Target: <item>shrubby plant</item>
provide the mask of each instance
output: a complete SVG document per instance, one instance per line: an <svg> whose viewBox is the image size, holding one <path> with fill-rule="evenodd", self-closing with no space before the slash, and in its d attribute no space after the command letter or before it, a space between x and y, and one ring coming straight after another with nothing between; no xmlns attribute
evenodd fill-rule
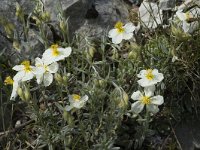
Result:
<svg viewBox="0 0 200 150"><path fill-rule="evenodd" d="M68 26L61 9L59 15L58 32L61 38L56 41L49 40L46 33L46 28L51 20L48 12L45 11L40 0L36 0L36 7L34 11L30 16L35 20L34 27L38 29L39 33L38 37L44 47L42 57L38 56L31 60L21 60L22 63L18 65L7 63L5 68L3 64L7 61L0 58L1 66L5 71L0 74L2 85L4 77L4 84L12 86L3 86L1 92L2 94L1 103L2 107L8 102L12 107L11 116L13 123L6 126L3 122L4 130L0 139L2 143L0 147L14 149L67 149L131 149L142 148L147 149L151 148L160 149L164 144L166 148L178 147L171 137L171 129L177 121L181 119L181 113L190 110L197 110L198 105L199 63L199 26L195 26L195 30L192 30L192 35L185 27L192 23L187 21L191 19L198 22L198 8L195 15L191 15L184 11L182 4L177 10L172 10L172 15L167 18L169 24L164 26L162 14L159 14L160 10L155 3L143 2L139 9L138 18L132 22L124 24L120 21L115 24L114 28L104 34L101 39L90 40L89 38L76 35L73 39L69 39ZM30 30L30 23L25 18L23 9L17 4L16 14L23 27L23 38L18 39L14 34L14 28L4 26L7 36L13 40L13 45L15 49L22 52L21 48L24 47L30 48L30 43L28 31ZM18 107L23 115L18 117L13 110ZM183 94L192 100L192 105L188 106L188 101ZM141 9L146 9L146 13L142 14ZM4 104L2 99L9 99Z"/></svg>

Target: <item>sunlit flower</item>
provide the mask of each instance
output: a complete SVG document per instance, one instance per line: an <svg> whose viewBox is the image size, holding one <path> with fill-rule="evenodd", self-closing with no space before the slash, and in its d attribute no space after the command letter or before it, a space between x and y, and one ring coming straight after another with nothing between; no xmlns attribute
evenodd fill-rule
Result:
<svg viewBox="0 0 200 150"><path fill-rule="evenodd" d="M46 65L48 65L54 62L65 59L67 57L70 55L72 50L71 47L64 48L60 48L56 43L55 45L53 45L43 53L43 59Z"/></svg>
<svg viewBox="0 0 200 150"><path fill-rule="evenodd" d="M132 38L133 36L133 31L134 31L136 27L131 23L127 23L126 25L123 25L123 23L119 21L119 23L118 21L115 25L115 28L110 30L108 34L108 37L111 38L112 38L112 42L115 44L117 44L121 43L121 42L123 39L128 40Z"/></svg>
<svg viewBox="0 0 200 150"><path fill-rule="evenodd" d="M48 65L43 61L44 60L37 57L35 60L35 65L36 67L35 72L37 80L37 83L40 84L43 82L44 86L49 86L53 81L53 77L52 73L56 73L58 70L59 65L58 64L57 62L51 63L53 64Z"/></svg>
<svg viewBox="0 0 200 150"><path fill-rule="evenodd" d="M163 74L158 72L158 70L156 69L151 70L153 69L149 69L145 70L141 70L139 74L136 76L142 79L138 80L138 84L142 86L143 87L151 86L157 84L155 83L161 82L164 78Z"/></svg>
<svg viewBox="0 0 200 150"><path fill-rule="evenodd" d="M141 22L141 24L145 27L146 27L150 29L155 29L158 25L162 24L162 11L159 9L157 4L156 3L143 1L139 8L139 14Z"/></svg>
<svg viewBox="0 0 200 150"><path fill-rule="evenodd" d="M30 61L24 61L20 64L22 65L17 65L12 68L13 70L18 71L16 75L15 75L13 79L15 80L13 81L27 81L33 78L34 77L34 73L35 67L34 67L30 65Z"/></svg>
<svg viewBox="0 0 200 150"><path fill-rule="evenodd" d="M176 12L176 16L180 19L178 20L182 21L182 30L183 28L184 32L189 33L191 33L199 27L199 23L196 19L199 17L200 13L200 8L196 8L192 9L190 11L184 12L182 12L184 11L180 9Z"/></svg>
<svg viewBox="0 0 200 150"><path fill-rule="evenodd" d="M19 86L19 85L18 81L15 81L9 76L5 78L7 79L4 80L4 84L7 85L12 85L13 87L10 99L11 100L15 99L17 95L17 90Z"/></svg>
<svg viewBox="0 0 200 150"><path fill-rule="evenodd" d="M66 106L66 110L69 111L73 108L75 108L79 109L83 107L88 99L88 96L86 95L82 97L81 96L76 94L71 94L73 95L69 95L69 99L70 105L68 105Z"/></svg>
<svg viewBox="0 0 200 150"><path fill-rule="evenodd" d="M135 102L131 105L131 110L136 113L140 113L143 109L145 105L146 106L146 110L155 114L155 112L156 114L159 110L158 106L163 104L164 101L163 96L157 95L158 96L154 96L155 86L152 86L144 88L144 93L142 93L139 91L134 92L131 97L134 101L135 100L137 101Z"/></svg>

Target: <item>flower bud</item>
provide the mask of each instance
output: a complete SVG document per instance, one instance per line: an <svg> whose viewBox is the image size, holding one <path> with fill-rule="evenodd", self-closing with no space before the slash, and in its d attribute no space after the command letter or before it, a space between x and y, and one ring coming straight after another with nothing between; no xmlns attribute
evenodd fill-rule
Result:
<svg viewBox="0 0 200 150"><path fill-rule="evenodd" d="M111 94L111 99L113 99L115 104L118 108L123 108L124 109L128 106L128 102L129 98L126 92L119 88L115 88L113 92Z"/></svg>
<svg viewBox="0 0 200 150"><path fill-rule="evenodd" d="M25 101L25 97L21 87L18 87L17 89L17 93L22 100Z"/></svg>
<svg viewBox="0 0 200 150"><path fill-rule="evenodd" d="M13 46L16 50L20 52L20 45L18 41L16 40L13 41Z"/></svg>
<svg viewBox="0 0 200 150"><path fill-rule="evenodd" d="M91 57L93 58L94 56L95 51L96 53L96 49L95 48L91 46L91 48L90 46L88 52Z"/></svg>
<svg viewBox="0 0 200 150"><path fill-rule="evenodd" d="M28 87L25 87L24 96L26 101L29 101L31 97L30 91Z"/></svg>
<svg viewBox="0 0 200 150"><path fill-rule="evenodd" d="M67 123L71 126L73 126L74 125L74 121L73 117L70 113L65 110L64 109L63 116L64 120L68 122Z"/></svg>
<svg viewBox="0 0 200 150"><path fill-rule="evenodd" d="M50 21L51 17L49 13L49 12L46 11L42 13L41 18L44 22L46 22Z"/></svg>
<svg viewBox="0 0 200 150"><path fill-rule="evenodd" d="M72 137L73 136L69 135L66 137L65 144L66 146L70 146L72 142Z"/></svg>
<svg viewBox="0 0 200 150"><path fill-rule="evenodd" d="M19 20L22 22L24 21L24 12L22 8L19 4L20 3L16 3L16 13L15 13Z"/></svg>
<svg viewBox="0 0 200 150"><path fill-rule="evenodd" d="M66 30L66 25L64 21L62 19L59 23L60 28L62 32L65 32Z"/></svg>
<svg viewBox="0 0 200 150"><path fill-rule="evenodd" d="M63 81L63 79L59 73L55 73L54 77L55 79L58 83L62 83Z"/></svg>
<svg viewBox="0 0 200 150"><path fill-rule="evenodd" d="M119 57L118 51L115 49L112 50L112 54L111 58L114 59L118 59Z"/></svg>

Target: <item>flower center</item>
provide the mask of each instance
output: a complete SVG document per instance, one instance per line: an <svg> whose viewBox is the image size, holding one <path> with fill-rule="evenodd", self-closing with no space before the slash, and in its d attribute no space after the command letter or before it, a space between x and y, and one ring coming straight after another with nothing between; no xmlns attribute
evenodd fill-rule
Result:
<svg viewBox="0 0 200 150"><path fill-rule="evenodd" d="M119 21L115 24L115 28L116 28L118 33L123 33L125 31L123 27L123 23Z"/></svg>
<svg viewBox="0 0 200 150"><path fill-rule="evenodd" d="M24 61L20 64L24 65L24 71L27 72L31 72L32 70L30 65L30 61Z"/></svg>
<svg viewBox="0 0 200 150"><path fill-rule="evenodd" d="M141 100L142 103L147 105L151 103L150 97L146 96L143 96Z"/></svg>
<svg viewBox="0 0 200 150"><path fill-rule="evenodd" d="M52 54L53 56L57 56L61 53L58 51L58 45L56 44L52 45L51 44Z"/></svg>
<svg viewBox="0 0 200 150"><path fill-rule="evenodd" d="M80 101L80 97L81 98L79 95L75 94L72 95L74 101Z"/></svg>
<svg viewBox="0 0 200 150"><path fill-rule="evenodd" d="M145 74L147 75L145 75L148 80L153 80L154 76L152 72L154 71L151 69L149 69L145 71L148 72Z"/></svg>
<svg viewBox="0 0 200 150"><path fill-rule="evenodd" d="M48 66L46 65L44 65L45 72L49 71L48 70Z"/></svg>
<svg viewBox="0 0 200 150"><path fill-rule="evenodd" d="M4 84L7 85L12 85L14 82L14 80L9 76L5 78L7 79L4 80Z"/></svg>

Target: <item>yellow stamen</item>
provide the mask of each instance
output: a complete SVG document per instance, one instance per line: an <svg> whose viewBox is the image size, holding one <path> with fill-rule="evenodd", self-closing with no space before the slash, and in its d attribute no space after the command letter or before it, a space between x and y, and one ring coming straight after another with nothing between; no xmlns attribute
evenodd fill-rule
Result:
<svg viewBox="0 0 200 150"><path fill-rule="evenodd" d="M147 105L151 103L150 97L146 96L143 96L141 100L142 103Z"/></svg>
<svg viewBox="0 0 200 150"><path fill-rule="evenodd" d="M14 80L9 76L8 75L4 81L4 84L7 85L12 85L14 82Z"/></svg>
<svg viewBox="0 0 200 150"><path fill-rule="evenodd" d="M51 44L52 54L53 56L57 56L61 53L58 51L58 45L57 44L53 44L52 46Z"/></svg>
<svg viewBox="0 0 200 150"><path fill-rule="evenodd" d="M148 80L153 80L154 78L154 76L152 72L154 71L151 69L147 69L146 72L147 72L146 75L145 75Z"/></svg>
<svg viewBox="0 0 200 150"><path fill-rule="evenodd" d="M27 72L31 72L32 70L30 65L30 61L26 61L28 60L24 61L20 64L24 65L24 71Z"/></svg>
<svg viewBox="0 0 200 150"><path fill-rule="evenodd" d="M72 95L74 101L80 101L80 97L81 98L79 95L75 94Z"/></svg>
<svg viewBox="0 0 200 150"><path fill-rule="evenodd" d="M45 72L49 71L48 70L48 66L46 65L44 65Z"/></svg>
<svg viewBox="0 0 200 150"><path fill-rule="evenodd" d="M117 29L118 33L123 33L125 31L123 27L123 23L119 21L115 24L115 28Z"/></svg>

